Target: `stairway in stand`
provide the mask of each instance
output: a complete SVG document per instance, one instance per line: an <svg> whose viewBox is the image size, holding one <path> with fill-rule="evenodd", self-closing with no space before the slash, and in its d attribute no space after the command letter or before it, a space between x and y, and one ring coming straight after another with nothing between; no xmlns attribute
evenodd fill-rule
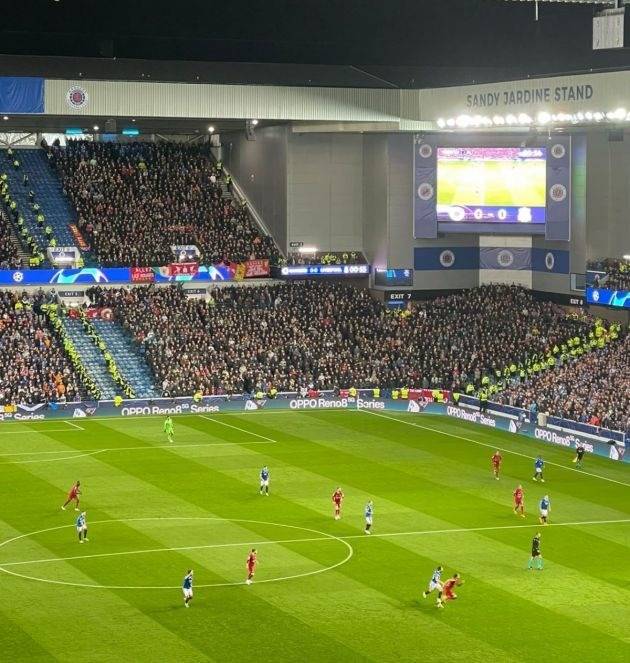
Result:
<svg viewBox="0 0 630 663"><path fill-rule="evenodd" d="M141 346L135 343L119 324L114 321L106 320L93 320L98 333L105 343L108 349L114 358L119 369L131 385L137 398L154 398L160 395L154 384L153 376L143 356Z"/></svg>
<svg viewBox="0 0 630 663"><path fill-rule="evenodd" d="M103 400L110 400L121 393L118 386L111 377L102 353L99 349L84 331L83 324L80 320L66 317L62 317L62 322L81 357L83 364L97 384L101 391Z"/></svg>

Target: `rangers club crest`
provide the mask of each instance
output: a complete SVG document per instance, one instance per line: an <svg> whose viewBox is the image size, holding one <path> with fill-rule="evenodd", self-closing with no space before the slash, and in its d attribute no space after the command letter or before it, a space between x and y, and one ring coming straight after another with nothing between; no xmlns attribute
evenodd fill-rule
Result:
<svg viewBox="0 0 630 663"><path fill-rule="evenodd" d="M440 264L445 268L449 268L453 266L455 262L455 256L452 250L445 250L441 252L439 258Z"/></svg>
<svg viewBox="0 0 630 663"><path fill-rule="evenodd" d="M66 101L69 107L76 110L80 110L86 106L88 101L88 95L85 89L80 86L72 86L66 94Z"/></svg>
<svg viewBox="0 0 630 663"><path fill-rule="evenodd" d="M418 195L420 199L426 201L432 198L434 193L434 188L429 182L425 182L420 184L418 188Z"/></svg>
<svg viewBox="0 0 630 663"><path fill-rule="evenodd" d="M552 200L557 203L561 202L565 200L567 196L567 190L565 186L561 184L554 184L550 189L549 193Z"/></svg>
<svg viewBox="0 0 630 663"><path fill-rule="evenodd" d="M497 260L499 267L506 268L512 266L514 259L514 254L506 249L499 252L497 256Z"/></svg>
<svg viewBox="0 0 630 663"><path fill-rule="evenodd" d="M549 271L553 270L555 263L555 257L553 253L552 252L548 252L545 257L545 263L546 267Z"/></svg>
<svg viewBox="0 0 630 663"><path fill-rule="evenodd" d="M565 156L566 152L566 151L565 147L561 144L554 144L551 149L551 154L554 158L559 159L563 158Z"/></svg>
<svg viewBox="0 0 630 663"><path fill-rule="evenodd" d="M433 149L430 145L426 143L422 143L419 148L419 155L423 158L429 158L431 157L433 153Z"/></svg>

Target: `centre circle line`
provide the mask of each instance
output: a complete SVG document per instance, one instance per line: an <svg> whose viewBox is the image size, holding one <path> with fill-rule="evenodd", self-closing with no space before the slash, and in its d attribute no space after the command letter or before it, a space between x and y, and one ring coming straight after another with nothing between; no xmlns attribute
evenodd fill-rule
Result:
<svg viewBox="0 0 630 663"><path fill-rule="evenodd" d="M281 527L309 532L319 536L274 541L266 540L252 543L247 541L240 543L212 544L196 546L128 551L77 556L65 558L54 558L16 562L8 562L0 565L0 572L24 579L51 584L89 588L104 589L179 589L180 585L170 586L132 586L104 585L92 583L79 583L35 577L13 571L4 567L51 562L57 562L84 559L148 553L192 550L212 548L292 543L329 540L338 542L345 546L347 553L344 559L332 565L312 571L280 577L258 580L255 584L277 582L320 574L334 569L346 563L352 558L354 551L350 543L337 536L309 528L292 525L245 519L231 519L212 517L148 517L144 518L112 519L94 521L90 524L120 523L144 521L187 521L194 520L215 521L227 523L247 523ZM44 533L73 527L73 525L62 525L19 535L6 540L0 544L0 549L15 541ZM245 585L245 581L197 584L196 588L206 588Z"/></svg>

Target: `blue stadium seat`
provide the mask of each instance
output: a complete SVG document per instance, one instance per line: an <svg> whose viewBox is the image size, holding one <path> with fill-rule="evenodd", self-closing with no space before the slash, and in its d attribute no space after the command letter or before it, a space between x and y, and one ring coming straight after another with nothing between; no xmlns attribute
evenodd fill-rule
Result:
<svg viewBox="0 0 630 663"><path fill-rule="evenodd" d="M95 327L114 358L119 369L131 385L137 398L154 398L160 395L157 390L150 370L139 348L121 326L114 321L100 320L94 320Z"/></svg>

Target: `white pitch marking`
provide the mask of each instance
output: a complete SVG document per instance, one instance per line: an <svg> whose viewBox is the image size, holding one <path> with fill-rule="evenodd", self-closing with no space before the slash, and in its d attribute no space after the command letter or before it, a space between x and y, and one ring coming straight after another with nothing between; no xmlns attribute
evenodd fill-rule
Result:
<svg viewBox="0 0 630 663"><path fill-rule="evenodd" d="M405 420L368 410L357 410L368 414L384 418L404 424L458 439L464 440L485 447L498 450L515 455L534 460L535 457L491 444L482 442L471 438L448 432L432 427ZM621 485L630 488L630 484L601 475L580 470L575 469L562 464L549 461L545 461L545 464L555 466L572 472L576 474L586 475Z"/></svg>
<svg viewBox="0 0 630 663"><path fill-rule="evenodd" d="M6 454L0 454L0 458L15 456L38 455L43 455L67 453L73 453L78 455L61 458L46 459L29 461L10 461L2 464L22 464L28 462L50 462L107 452L144 450L165 449L173 450L179 448L236 446L264 444L270 444L273 442L261 441L252 441L248 442L231 442L188 444L147 445L143 446L127 447L107 448L89 451L85 450L70 450L48 451L26 452L14 452Z"/></svg>
<svg viewBox="0 0 630 663"><path fill-rule="evenodd" d="M85 430L84 428L71 421L67 420L65 420L65 423L75 428L76 429L83 431Z"/></svg>
<svg viewBox="0 0 630 663"><path fill-rule="evenodd" d="M26 430L16 431L0 430L0 434L8 434L12 435L21 434L43 434L61 432L67 433L68 432L76 432L70 429L59 429L37 430L32 429ZM81 431L86 430L84 429L80 429ZM18 423L23 423L22 421Z"/></svg>
<svg viewBox="0 0 630 663"><path fill-rule="evenodd" d="M241 432L247 433L248 435L252 435L268 441L269 442L276 443L277 441L273 439L249 430L224 422L202 414L200 417L209 421L228 427L232 428Z"/></svg>
<svg viewBox="0 0 630 663"><path fill-rule="evenodd" d="M107 523L163 520L211 520L223 522L259 524L293 529L310 532L321 536L285 541L286 542L334 540L343 544L348 551L344 559L330 566L303 573L282 577L259 580L255 584L275 582L316 575L332 570L348 562L354 554L354 550L350 544L339 537L316 530L299 526L242 519L228 519L212 517L149 517L147 518L113 519L100 521L93 521L90 525ZM76 583L46 579L28 576L11 571L0 566L0 571L16 577L50 584L105 589L176 589L181 586L110 586L82 583ZM16 536L1 543L0 548L12 542L38 534L73 527L72 525L65 525L41 530ZM198 588L235 586L246 585L245 581L202 584L194 584ZM96 557L126 554L137 554L148 551L127 551L129 552L95 555L85 557ZM247 546L253 544L245 542L237 544L223 544L231 546ZM279 543L276 541L264 541L260 544ZM180 548L178 550L195 549L196 547ZM175 548L167 548L162 551L176 550ZM220 547L218 545L200 547ZM57 561L63 561L59 557Z"/></svg>
<svg viewBox="0 0 630 663"><path fill-rule="evenodd" d="M152 520L218 520L224 522L245 522L263 524L315 532L322 536L293 539L251 541L176 547L171 547L102 553L64 557L47 558L0 563L0 571L5 567L54 562L60 562L87 559L168 552L177 552L219 548L257 546L273 544L279 545L291 543L301 543L334 540L345 541L349 539L359 539L368 540L376 538L385 538L411 536L419 536L440 534L473 533L488 531L540 528L540 523L480 527L470 528L449 528L433 530L416 530L386 533L376 533L368 537L363 534L337 536L302 527L272 523L260 523L260 521L238 520L226 520L219 518L191 517L173 518L137 518L131 519L95 521L90 524ZM576 521L556 523L548 523L544 528L553 527L580 526L615 524L630 524L630 518L593 521ZM64 525L19 536L2 543L0 548L13 541L33 535L72 527L72 525Z"/></svg>

